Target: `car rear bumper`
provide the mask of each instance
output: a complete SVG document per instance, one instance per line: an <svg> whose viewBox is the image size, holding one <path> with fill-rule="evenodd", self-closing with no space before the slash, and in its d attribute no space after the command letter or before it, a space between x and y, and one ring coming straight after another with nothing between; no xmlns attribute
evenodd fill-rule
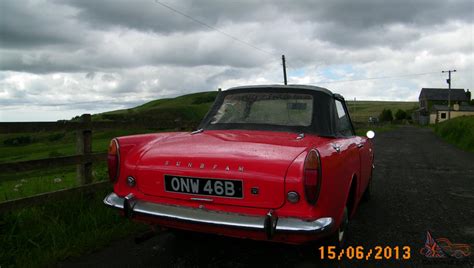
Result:
<svg viewBox="0 0 474 268"><path fill-rule="evenodd" d="M169 220L182 221L195 224L204 224L230 228L247 229L255 231L261 231L267 233L267 238L271 238L274 234L279 233L317 234L331 230L335 221L330 217L321 218L311 221L307 221L296 218L278 218L269 211L266 216L258 216L244 215L233 213L211 211L203 209L168 205L136 200L132 193L124 198L120 197L114 193L111 193L105 197L104 202L107 206L123 210L125 216L130 218L136 214L154 217Z"/></svg>

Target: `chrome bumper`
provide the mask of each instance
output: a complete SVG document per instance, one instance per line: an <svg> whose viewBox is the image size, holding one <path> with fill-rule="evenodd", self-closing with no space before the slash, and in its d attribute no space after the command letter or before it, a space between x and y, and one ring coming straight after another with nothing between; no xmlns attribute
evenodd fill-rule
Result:
<svg viewBox="0 0 474 268"><path fill-rule="evenodd" d="M111 207L122 209L127 217L131 217L135 213L166 219L185 221L190 223L205 224L227 227L265 231L270 239L274 233L283 232L287 232L313 234L329 230L333 224L333 218L329 217L320 218L313 221L306 221L296 218L277 218L270 212L265 216L253 216L222 212L212 211L195 208L167 205L137 200L130 194L124 198L120 197L114 193L111 193L104 198L104 204Z"/></svg>

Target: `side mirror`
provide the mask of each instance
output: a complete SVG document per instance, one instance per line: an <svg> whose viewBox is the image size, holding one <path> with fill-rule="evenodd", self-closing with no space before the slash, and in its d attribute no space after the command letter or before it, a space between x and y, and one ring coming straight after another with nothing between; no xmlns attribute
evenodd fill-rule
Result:
<svg viewBox="0 0 474 268"><path fill-rule="evenodd" d="M368 130L366 134L367 138L371 139L375 137L375 132L371 130Z"/></svg>

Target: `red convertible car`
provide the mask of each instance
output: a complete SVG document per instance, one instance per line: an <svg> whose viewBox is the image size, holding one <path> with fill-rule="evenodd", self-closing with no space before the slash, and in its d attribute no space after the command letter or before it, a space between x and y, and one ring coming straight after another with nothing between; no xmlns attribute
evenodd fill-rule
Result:
<svg viewBox="0 0 474 268"><path fill-rule="evenodd" d="M296 85L240 86L220 92L210 110L196 131L148 134L120 137L111 140L108 155L109 178L114 184L114 191L105 197L104 203L111 207L120 209L125 217L159 226L243 238L301 244L329 236L337 246L342 246L345 239L345 230L361 199L369 197L374 155L372 142L369 138L356 136L343 96L320 87Z"/></svg>

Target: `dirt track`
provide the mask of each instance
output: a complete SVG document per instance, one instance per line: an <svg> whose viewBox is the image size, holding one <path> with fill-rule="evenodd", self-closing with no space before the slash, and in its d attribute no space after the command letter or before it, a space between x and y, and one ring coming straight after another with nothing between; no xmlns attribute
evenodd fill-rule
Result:
<svg viewBox="0 0 474 268"><path fill-rule="evenodd" d="M366 262L343 259L343 262L320 260L310 254L308 248L304 248L268 243L242 240L206 235L164 232L139 245L134 244L134 236L114 243L104 250L85 256L64 261L59 267L164 267L171 266L186 267L190 266L243 267L258 264L265 264L273 266L299 266L303 267L330 266L365 266L366 264L390 266L414 266L445 267L449 265L465 267L474 267L474 256L459 262L449 259L428 260L419 253L425 242L426 231L430 230L435 238L446 237L454 243L469 243L474 250L474 154L461 151L437 138L430 129L403 127L391 132L382 133L375 138L376 154L376 168L374 173L373 198L367 203L362 203L350 225L349 245L367 248L378 246L398 246L409 245L411 249L411 260L391 260Z"/></svg>

